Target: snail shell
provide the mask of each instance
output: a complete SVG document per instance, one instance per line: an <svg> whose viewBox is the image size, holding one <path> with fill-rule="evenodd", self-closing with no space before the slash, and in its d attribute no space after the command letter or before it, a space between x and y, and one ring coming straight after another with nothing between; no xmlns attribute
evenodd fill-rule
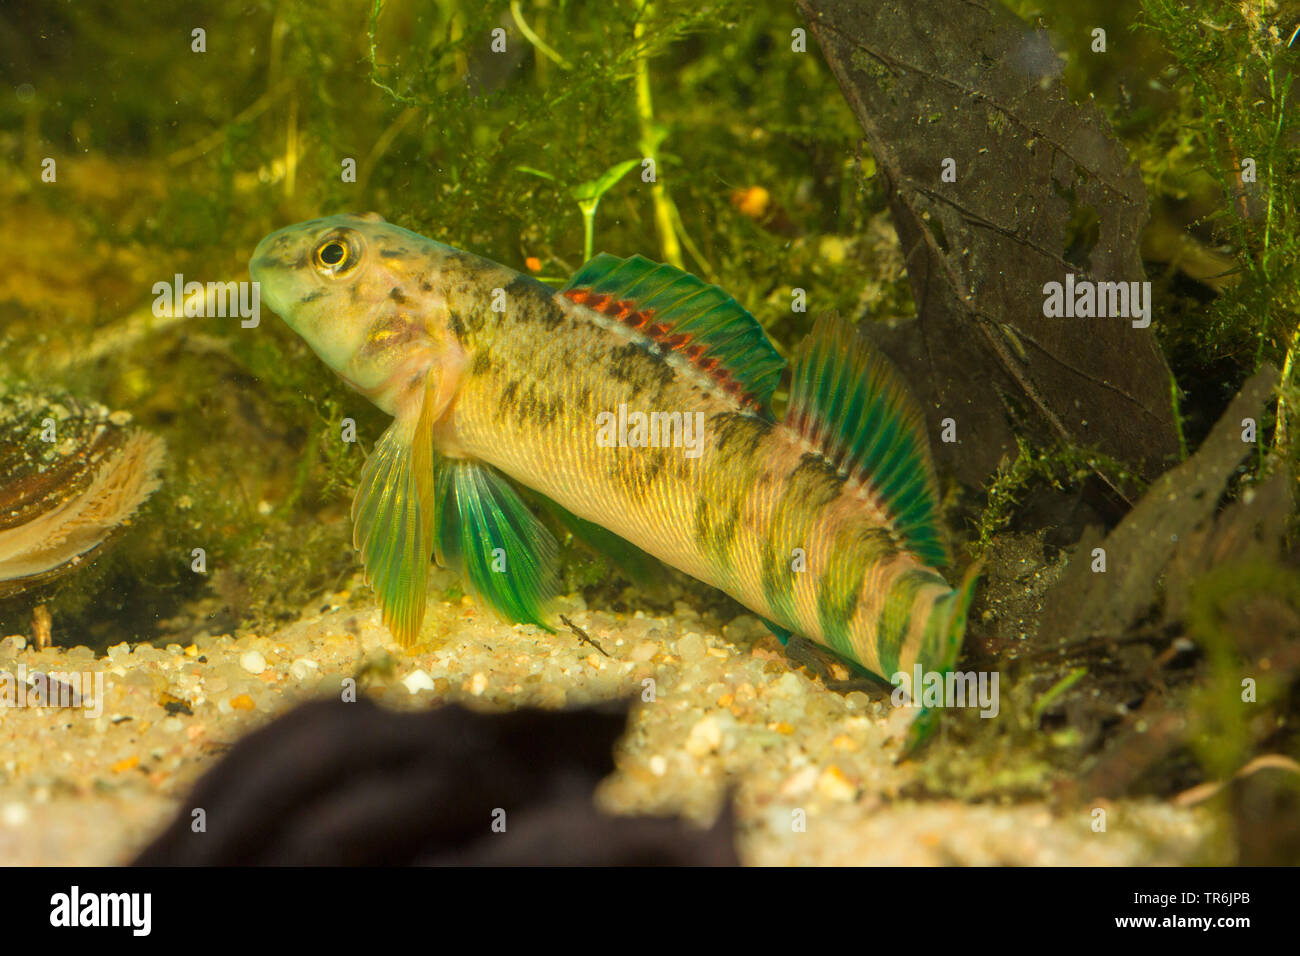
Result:
<svg viewBox="0 0 1300 956"><path fill-rule="evenodd" d="M20 390L0 388L0 597L8 596L71 571L92 557L160 485L158 474L164 459L164 443L154 435L127 427L130 415L109 412L104 406L82 404L64 396L47 397Z"/></svg>

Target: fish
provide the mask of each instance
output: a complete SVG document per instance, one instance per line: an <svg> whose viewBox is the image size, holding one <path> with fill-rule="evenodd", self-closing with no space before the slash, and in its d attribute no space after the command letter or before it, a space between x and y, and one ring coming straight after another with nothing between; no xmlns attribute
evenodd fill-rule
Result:
<svg viewBox="0 0 1300 956"><path fill-rule="evenodd" d="M329 216L281 228L258 243L249 264L263 299L349 387L394 418L364 463L352 510L354 542L389 629L403 646L418 641L425 612L429 560L457 570L477 597L509 620L553 631L559 554L555 537L521 495L520 488L613 553L648 555L728 594L761 617L783 642L798 634L863 672L892 681L900 674L949 672L956 663L978 574L974 565L955 589L937 569L950 563L924 418L897 373L851 322L832 313L819 317L790 359L789 401L778 419L772 399L788 365L755 318L725 291L681 270L639 256L595 255L559 290L505 266L397 226L374 214Z"/></svg>

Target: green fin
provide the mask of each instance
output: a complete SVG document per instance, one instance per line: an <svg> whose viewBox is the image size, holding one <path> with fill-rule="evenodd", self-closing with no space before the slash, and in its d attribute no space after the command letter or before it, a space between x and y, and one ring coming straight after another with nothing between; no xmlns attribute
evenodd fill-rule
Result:
<svg viewBox="0 0 1300 956"><path fill-rule="evenodd" d="M949 560L940 527L937 487L922 414L885 358L868 343L851 323L832 315L820 317L797 351L785 424L820 449L834 466L868 486L882 501L903 544L933 568L946 564Z"/></svg>
<svg viewBox="0 0 1300 956"><path fill-rule="evenodd" d="M716 379L727 390L770 417L770 401L785 364L756 319L723 290L674 267L662 265L638 255L623 259L601 252L584 265L560 292L569 299L616 319L654 339L662 349L679 353Z"/></svg>
<svg viewBox="0 0 1300 956"><path fill-rule="evenodd" d="M624 575L630 582L644 590L660 585L665 577L663 565L656 559L620 536L600 525L577 516L549 498L536 492L530 492L545 510L549 513L578 540L591 550L609 559Z"/></svg>
<svg viewBox="0 0 1300 956"><path fill-rule="evenodd" d="M397 418L381 437L365 464L352 506L354 548L361 552L367 579L380 598L383 621L401 645L414 644L424 618L428 568L436 520L433 477L433 425L445 409L449 396L444 394L445 380L434 370L427 375L418 417Z"/></svg>
<svg viewBox="0 0 1300 956"><path fill-rule="evenodd" d="M776 637L782 646L786 646L793 632L776 624L768 619L760 618L762 622Z"/></svg>
<svg viewBox="0 0 1300 956"><path fill-rule="evenodd" d="M932 633L927 633L920 661L923 670L947 675L956 666L965 632L970 604L983 569L983 560L974 563L967 570L960 586L939 600L931 613L932 619L938 622ZM921 711L910 726L903 750L904 757L913 754L932 735L940 720L939 710L927 708Z"/></svg>
<svg viewBox="0 0 1300 956"><path fill-rule="evenodd" d="M558 551L555 539L528 508L508 481L490 466L472 460L442 459L435 470L437 513L434 543L439 563L460 572L468 587L481 599L512 621L533 624L554 633L547 619L548 606L558 591L557 563Z"/></svg>
<svg viewBox="0 0 1300 956"><path fill-rule="evenodd" d="M367 579L379 597L384 623L403 646L415 642L424 616L428 565L431 550L430 513L421 505L421 485L412 448L419 425L409 421L395 421L385 432L366 461L352 507L354 527L353 545L361 553Z"/></svg>

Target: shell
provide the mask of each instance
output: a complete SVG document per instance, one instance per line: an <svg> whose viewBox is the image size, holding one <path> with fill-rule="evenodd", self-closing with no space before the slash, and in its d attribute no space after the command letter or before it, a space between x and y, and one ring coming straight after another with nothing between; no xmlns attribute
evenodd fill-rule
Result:
<svg viewBox="0 0 1300 956"><path fill-rule="evenodd" d="M61 396L46 396L0 385L0 597L5 597L70 572L90 559L160 485L158 474L164 459L164 442L155 436L126 426L131 416Z"/></svg>

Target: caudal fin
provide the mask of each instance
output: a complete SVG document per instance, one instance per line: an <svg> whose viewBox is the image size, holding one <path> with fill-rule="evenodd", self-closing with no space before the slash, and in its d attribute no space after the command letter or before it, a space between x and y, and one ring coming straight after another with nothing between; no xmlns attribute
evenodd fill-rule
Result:
<svg viewBox="0 0 1300 956"><path fill-rule="evenodd" d="M959 656L967 624L969 609L982 569L982 561L977 561L968 568L960 586L935 602L928 624L925 639L918 660L923 673L946 675L954 669ZM939 710L924 707L912 723L904 749L905 754L913 752L932 734L939 721Z"/></svg>

